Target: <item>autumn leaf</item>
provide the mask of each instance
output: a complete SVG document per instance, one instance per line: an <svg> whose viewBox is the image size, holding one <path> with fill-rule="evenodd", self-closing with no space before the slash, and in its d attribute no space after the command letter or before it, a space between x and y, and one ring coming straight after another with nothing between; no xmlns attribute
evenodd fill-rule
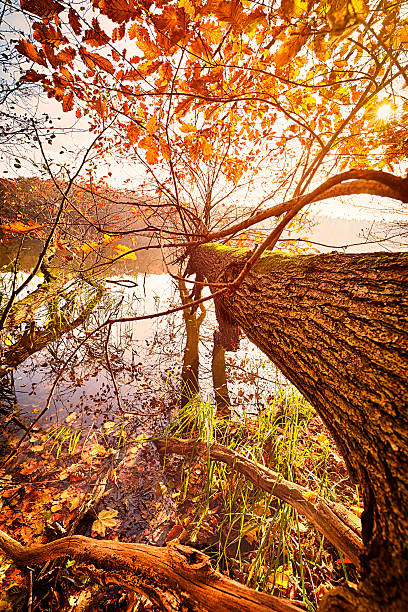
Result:
<svg viewBox="0 0 408 612"><path fill-rule="evenodd" d="M21 0L21 9L29 12L39 16L44 19L48 19L61 12L65 9L64 5L56 0Z"/></svg>
<svg viewBox="0 0 408 612"><path fill-rule="evenodd" d="M95 65L108 73L113 74L114 72L114 68L111 62L106 58L96 53L92 53L87 51L82 47L80 47L80 55L85 64L92 70L94 69Z"/></svg>
<svg viewBox="0 0 408 612"><path fill-rule="evenodd" d="M301 17L307 10L308 4L307 0L282 0L279 12L285 19L290 20L292 17L297 18Z"/></svg>
<svg viewBox="0 0 408 612"><path fill-rule="evenodd" d="M11 221L0 226L4 233L9 234L17 233L21 234L25 234L41 228L40 224L32 222L26 223L19 221Z"/></svg>
<svg viewBox="0 0 408 612"><path fill-rule="evenodd" d="M190 1L192 0L178 0L178 5L179 7L184 9L185 13L192 19L194 19L195 15L195 11L194 4Z"/></svg>
<svg viewBox="0 0 408 612"><path fill-rule="evenodd" d="M197 129L194 125L187 123L183 123L180 128L181 132L186 133L196 132L197 130Z"/></svg>
<svg viewBox="0 0 408 612"><path fill-rule="evenodd" d="M73 92L70 92L64 96L63 101L62 107L64 112L68 112L72 110L73 108L73 101L74 95L73 97Z"/></svg>
<svg viewBox="0 0 408 612"><path fill-rule="evenodd" d="M129 29L128 34L128 35L131 41L133 39L137 36L139 27L138 23L133 23Z"/></svg>
<svg viewBox="0 0 408 612"><path fill-rule="evenodd" d="M154 116L150 118L146 125L146 131L150 134L152 134L156 132L158 126L157 125L156 117Z"/></svg>
<svg viewBox="0 0 408 612"><path fill-rule="evenodd" d="M92 251L96 251L98 249L98 245L96 242L92 241L92 242L82 244L80 248L83 252L88 253Z"/></svg>
<svg viewBox="0 0 408 612"><path fill-rule="evenodd" d="M46 79L46 75L44 74L39 73L32 69L30 69L21 77L20 81L25 82L30 82L34 83L36 82L43 81Z"/></svg>
<svg viewBox="0 0 408 612"><path fill-rule="evenodd" d="M271 588L276 587L286 590L288 588L291 575L291 569L288 567L279 566L275 574L270 577L268 581L268 584Z"/></svg>
<svg viewBox="0 0 408 612"><path fill-rule="evenodd" d="M110 509L106 509L99 512L97 519L93 522L92 526L92 530L97 533L103 537L105 537L106 529L115 527L120 520L116 518L118 514L117 510Z"/></svg>
<svg viewBox="0 0 408 612"><path fill-rule="evenodd" d="M211 145L206 138L203 138L202 141L202 149L205 159L209 159L211 157L213 150Z"/></svg>
<svg viewBox="0 0 408 612"><path fill-rule="evenodd" d="M304 493L303 497L308 501L314 504L316 502L318 495L319 494L315 491L309 491L305 493Z"/></svg>
<svg viewBox="0 0 408 612"><path fill-rule="evenodd" d="M124 0L99 0L98 7L100 11L116 23L126 23L131 20L136 20L139 15L140 15L141 11L137 3L133 4Z"/></svg>
<svg viewBox="0 0 408 612"><path fill-rule="evenodd" d="M44 55L42 51L39 52L32 44L24 40L20 40L16 46L17 51L32 61L41 65L47 68L47 62Z"/></svg>
<svg viewBox="0 0 408 612"><path fill-rule="evenodd" d="M84 35L82 40L88 44L93 47L99 47L109 42L109 37L102 30L97 19L94 18L92 21L92 28L84 32Z"/></svg>
<svg viewBox="0 0 408 612"><path fill-rule="evenodd" d="M79 16L77 12L76 12L71 8L70 7L68 15L69 23L74 32L77 36L80 35L82 29Z"/></svg>
<svg viewBox="0 0 408 612"><path fill-rule="evenodd" d="M135 262L137 259L136 254L128 247L122 244L119 244L115 245L111 245L111 247L117 254L121 256L122 259L134 260Z"/></svg>

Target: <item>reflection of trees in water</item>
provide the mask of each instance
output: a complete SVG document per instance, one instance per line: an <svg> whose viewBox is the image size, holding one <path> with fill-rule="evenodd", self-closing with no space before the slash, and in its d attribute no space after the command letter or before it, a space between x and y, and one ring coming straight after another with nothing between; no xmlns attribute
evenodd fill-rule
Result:
<svg viewBox="0 0 408 612"><path fill-rule="evenodd" d="M64 419L71 410L80 412L82 424L99 423L121 414L115 394L112 374L118 387L122 412L154 416L158 406L171 401L172 393L176 386L174 377L168 377L169 371L174 370L176 354L180 352L175 334L175 318L154 320L148 327L145 322L123 323L115 325L108 341L108 328L104 327L92 335L89 340L79 347L84 338L108 319L142 312L145 305L142 299L135 300L124 294L124 287L109 288L85 324L65 335L50 342L47 347L18 369L18 375L31 390L28 396L21 384L19 390L19 399L29 420L32 406L39 401L41 409L45 403L48 392L57 376L61 376L45 421L52 421L55 417ZM61 375L61 370L68 355L72 356ZM166 399L162 394L166 386Z"/></svg>

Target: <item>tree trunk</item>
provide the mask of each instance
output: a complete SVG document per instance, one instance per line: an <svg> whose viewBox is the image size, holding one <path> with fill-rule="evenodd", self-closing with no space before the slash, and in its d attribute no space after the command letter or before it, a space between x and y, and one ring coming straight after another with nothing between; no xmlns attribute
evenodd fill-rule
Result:
<svg viewBox="0 0 408 612"><path fill-rule="evenodd" d="M235 321L247 335L281 370L314 406L331 432L354 480L361 487L365 508L362 519L364 550L361 560L363 579L357 591L342 589L329 595L322 605L322 610L400 611L408 609L408 355L408 253L332 254L308 256L290 256L266 252L234 293L230 291L219 298L219 309L229 325ZM209 282L235 280L248 254L248 251L209 244L195 250L191 255L190 267L204 274Z"/></svg>
<svg viewBox="0 0 408 612"><path fill-rule="evenodd" d="M221 342L219 329L214 332L212 360L212 378L217 410L217 415L221 416L230 417L231 413L231 404L228 389L226 374L225 349Z"/></svg>
<svg viewBox="0 0 408 612"><path fill-rule="evenodd" d="M205 317L206 311L203 305L201 305L200 312L187 308L183 310L183 316L186 332L186 343L184 351L181 379L182 384L181 397L181 406L184 407L193 397L199 393L199 335L200 327ZM178 285L181 298L183 304L187 304L189 300L188 292L184 281L180 279Z"/></svg>

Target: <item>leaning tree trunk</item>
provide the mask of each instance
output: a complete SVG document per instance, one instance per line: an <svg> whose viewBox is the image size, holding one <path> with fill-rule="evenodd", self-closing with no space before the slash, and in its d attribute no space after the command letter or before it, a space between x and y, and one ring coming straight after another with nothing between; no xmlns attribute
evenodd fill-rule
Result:
<svg viewBox="0 0 408 612"><path fill-rule="evenodd" d="M333 591L322 604L321 610L399 611L408 610L408 362L408 253L332 254L308 256L291 256L266 252L236 290L220 296L217 308L229 329L235 321L253 342L270 358L314 406L331 432L345 460L352 477L361 487L365 508L362 518L364 549L361 560L363 579L356 592L345 588ZM191 253L190 267L205 275L210 284L216 280L230 281L236 278L247 256L247 251L208 243Z"/></svg>

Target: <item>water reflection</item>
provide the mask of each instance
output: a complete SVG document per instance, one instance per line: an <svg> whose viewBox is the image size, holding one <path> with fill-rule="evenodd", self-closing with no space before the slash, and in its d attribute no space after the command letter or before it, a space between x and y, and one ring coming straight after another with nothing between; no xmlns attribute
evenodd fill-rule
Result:
<svg viewBox="0 0 408 612"><path fill-rule="evenodd" d="M48 410L39 423L45 428L65 423L68 419L77 427L101 426L105 422L131 415L144 419L151 418L165 406L175 406L181 393L180 374L188 359L182 349L191 347L186 340L186 315L179 312L169 316L117 324L113 325L108 341L106 328L99 331L75 353L75 349L89 331L94 330L109 317L138 316L166 310L180 304L180 288L167 274L152 274L146 273L157 265L154 259L149 259L141 271L141 261L122 261L115 264L114 276L106 279L106 292L85 325L71 330L28 359L13 372L13 382L18 414L28 424L34 420L45 404L55 379L68 355L74 353L62 374ZM194 378L199 380L194 389L214 399L220 408L224 408L231 402L237 413L260 411L271 394L271 382L282 381L273 365L246 339L242 339L240 349L235 353L213 352L216 322L212 307L206 303L206 316L200 319L200 341L195 337L195 353L199 349L200 363L195 358ZM39 241L26 240L20 263L21 270L31 269L40 247ZM0 247L0 265L11 259L11 248Z"/></svg>

